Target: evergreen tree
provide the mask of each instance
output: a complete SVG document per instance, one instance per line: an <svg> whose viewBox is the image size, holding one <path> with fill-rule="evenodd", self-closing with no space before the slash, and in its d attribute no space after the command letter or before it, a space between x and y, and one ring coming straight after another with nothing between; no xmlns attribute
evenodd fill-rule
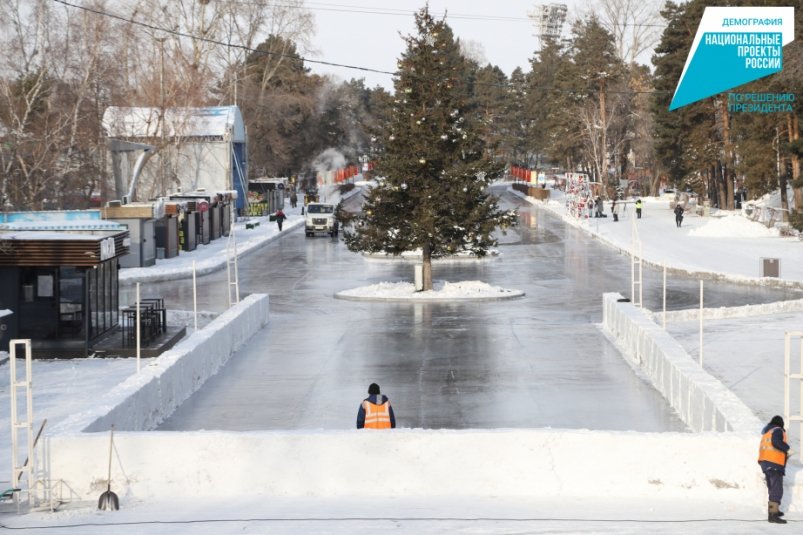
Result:
<svg viewBox="0 0 803 535"><path fill-rule="evenodd" d="M661 14L668 22L652 60L655 67L655 96L653 110L656 119L655 142L657 160L671 182L680 183L694 172L706 168L710 163L706 155L712 152L710 148L713 119L709 110L710 103L700 102L669 112L668 107L687 58L704 6L703 2L694 0L688 4L668 2Z"/></svg>
<svg viewBox="0 0 803 535"><path fill-rule="evenodd" d="M533 138L539 151L543 150L551 161L568 170L575 170L581 161L582 143L582 126L578 120L579 114L578 110L586 99L577 86L581 76L567 51L555 40L547 39L538 56L531 61L530 86L528 93L528 110L536 125Z"/></svg>
<svg viewBox="0 0 803 535"><path fill-rule="evenodd" d="M519 165L529 166L535 163L534 153L538 153L538 147L534 142L534 135L539 131L534 128L535 122L528 110L528 76L520 68L516 68L511 74L509 84L501 110L501 142L500 152L509 162Z"/></svg>
<svg viewBox="0 0 803 535"><path fill-rule="evenodd" d="M477 119L481 122L485 134L484 141L492 157L497 157L502 143L503 131L503 123L501 115L508 97L507 93L508 81L506 75L499 67L489 64L479 69L476 76L475 98L477 105Z"/></svg>
<svg viewBox="0 0 803 535"><path fill-rule="evenodd" d="M579 103L577 116L581 118L580 129L587 160L592 161L597 171L599 180L608 187L610 162L617 150L621 149L621 142L624 137L621 120L623 96L624 65L617 55L614 37L606 30L594 15L585 20L577 23L573 28L573 61L576 71L576 76L573 80L577 95L583 99ZM619 123L619 132L615 127Z"/></svg>
<svg viewBox="0 0 803 535"><path fill-rule="evenodd" d="M468 70L449 26L442 20L436 22L425 7L415 15L417 34L405 37L407 47L399 62L399 73L394 81L396 97L390 120L390 130L384 142L384 152L378 166L379 184L367 193L362 213L343 219L355 222L354 231L344 231L344 239L349 249L356 252L385 252L395 255L420 249L423 261L424 290L432 290L431 259L467 251L483 257L496 242L490 234L499 226L506 227L515 223L515 214L501 211L495 199L486 192L488 184L501 174L501 166L491 161L485 153L481 135L466 109L469 104L465 76Z"/></svg>
<svg viewBox="0 0 803 535"><path fill-rule="evenodd" d="M293 44L280 37L271 35L246 57L240 70L243 74L240 81L241 95L240 105L249 135L249 160L251 168L257 173L273 176L288 176L296 173L302 168L315 146L315 140L304 127L316 116L316 97L322 82L321 78L310 74ZM282 54L281 62L275 60L275 54Z"/></svg>

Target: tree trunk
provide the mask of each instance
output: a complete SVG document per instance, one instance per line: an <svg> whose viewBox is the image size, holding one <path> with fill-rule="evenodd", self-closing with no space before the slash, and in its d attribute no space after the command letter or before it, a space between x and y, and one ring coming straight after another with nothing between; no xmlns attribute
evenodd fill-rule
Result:
<svg viewBox="0 0 803 535"><path fill-rule="evenodd" d="M428 243L425 243L422 248L423 274L423 291L429 291L433 289L432 278L432 274L431 251Z"/></svg>
<svg viewBox="0 0 803 535"><path fill-rule="evenodd" d="M788 139L791 144L793 142L799 138L799 128L797 115L791 114L787 114L787 125ZM798 155L792 153L791 157L792 173L792 180L794 181L800 179L800 159ZM793 191L794 193L795 209L799 210L803 209L803 187L795 187Z"/></svg>
<svg viewBox="0 0 803 535"><path fill-rule="evenodd" d="M782 213L782 221L788 221L788 212L789 206L787 190L787 168L784 160L784 164L779 175L778 179L780 192Z"/></svg>
<svg viewBox="0 0 803 535"><path fill-rule="evenodd" d="M789 138L790 143L799 140L800 136L799 123L798 117L790 113L787 117ZM792 166L792 179L796 180L800 178L801 165L799 156L796 154L792 154L791 158Z"/></svg>
<svg viewBox="0 0 803 535"><path fill-rule="evenodd" d="M607 122L605 86L605 78L603 77L600 82L600 93L599 98L601 126L601 138L602 164L603 169L600 170L602 175L601 180L604 188L609 185L608 174L608 159L607 136ZM618 182L615 186L618 187Z"/></svg>
<svg viewBox="0 0 803 535"><path fill-rule="evenodd" d="M727 199L727 184L726 186L728 180L726 175L727 169L723 165L723 161L718 161L717 164L718 189L719 208L724 210L728 208Z"/></svg>
<svg viewBox="0 0 803 535"><path fill-rule="evenodd" d="M734 206L734 190L733 179L734 175L733 164L734 160L730 137L729 113L728 108L727 99L723 98L720 100L723 123L723 142L725 166L723 176L725 197L725 202L722 207L729 210L733 210Z"/></svg>
<svg viewBox="0 0 803 535"><path fill-rule="evenodd" d="M650 192L653 197L659 197L660 193L660 175L656 165L653 169L653 174L651 184L651 188Z"/></svg>

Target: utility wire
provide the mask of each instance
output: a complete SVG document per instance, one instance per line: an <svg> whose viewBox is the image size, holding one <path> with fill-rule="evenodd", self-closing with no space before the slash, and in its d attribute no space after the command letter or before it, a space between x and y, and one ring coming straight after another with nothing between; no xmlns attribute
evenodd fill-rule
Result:
<svg viewBox="0 0 803 535"><path fill-rule="evenodd" d="M269 7L281 7L291 9L306 9L312 11L322 11L363 14L401 16L409 17L418 11L395 8L384 8L339 4L333 4L313 2L307 2L304 6L290 5L243 0L232 0L233 3ZM534 19L529 17L522 17L476 14L465 14L449 12L439 12L429 11L434 18L443 17L454 19L484 21L495 21L533 24ZM667 24L632 22L619 22L618 26L631 26L664 28Z"/></svg>
<svg viewBox="0 0 803 535"><path fill-rule="evenodd" d="M233 0L233 3L269 7L280 7L290 9L304 9L312 11L321 11L378 15L385 15L411 17L419 10L415 9L385 8L338 4L333 4L313 2L306 2L303 6L297 5L288 5L242 0ZM512 22L531 24L533 20L528 17L519 17L492 15L468 14L459 14L448 12L448 19ZM447 12L429 12L435 18L447 16Z"/></svg>
<svg viewBox="0 0 803 535"><path fill-rule="evenodd" d="M239 45L197 36L176 30L165 28L97 9L71 3L65 0L51 0L55 2L70 7L86 11L100 16L104 16L155 31L226 47L234 48L258 55L264 55L316 64L350 69L394 76L399 76L400 72L394 72L353 65L310 59L300 56L295 56L251 48L243 45ZM606 94L643 94L668 93L669 91L652 90L648 91L622 91L608 90ZM474 80L474 84L479 86L503 88L511 88L512 84L501 84L489 82L481 82ZM582 90L552 88L548 91L571 94L584 95Z"/></svg>
<svg viewBox="0 0 803 535"><path fill-rule="evenodd" d="M71 3L64 0L51 0L57 3L67 6L125 22L147 28L152 30L213 44L234 48L257 54L267 55L294 60L300 60L305 62L329 66L340 67L375 73L394 75L397 73L353 65L343 64L319 60L314 60L302 57L255 49L240 45L233 44L193 35L175 30L164 28L129 18L92 8Z"/></svg>

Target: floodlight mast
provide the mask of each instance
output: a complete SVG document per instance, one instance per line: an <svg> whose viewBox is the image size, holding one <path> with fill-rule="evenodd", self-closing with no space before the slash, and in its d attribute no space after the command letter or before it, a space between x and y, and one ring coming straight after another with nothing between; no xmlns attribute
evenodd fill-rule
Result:
<svg viewBox="0 0 803 535"><path fill-rule="evenodd" d="M529 18L534 22L541 47L548 38L554 40L560 37L567 14L567 4L552 3L548 4L535 6L533 10L528 13Z"/></svg>

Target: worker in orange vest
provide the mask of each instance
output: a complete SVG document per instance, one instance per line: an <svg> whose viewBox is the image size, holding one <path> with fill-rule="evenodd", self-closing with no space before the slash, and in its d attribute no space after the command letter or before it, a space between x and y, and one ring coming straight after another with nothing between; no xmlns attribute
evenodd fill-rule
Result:
<svg viewBox="0 0 803 535"><path fill-rule="evenodd" d="M362 401L359 409L357 419L357 429L382 429L395 428L396 425L394 412L387 396L380 394L380 388L378 384L372 383L368 389L369 397Z"/></svg>
<svg viewBox="0 0 803 535"><path fill-rule="evenodd" d="M758 462L764 473L769 494L768 513L768 522L773 523L785 524L788 522L782 518L783 514L779 508L783 493L783 478L785 474L785 468L788 458L791 453L787 440L787 435L784 429L784 419L776 414L763 429L759 450Z"/></svg>

